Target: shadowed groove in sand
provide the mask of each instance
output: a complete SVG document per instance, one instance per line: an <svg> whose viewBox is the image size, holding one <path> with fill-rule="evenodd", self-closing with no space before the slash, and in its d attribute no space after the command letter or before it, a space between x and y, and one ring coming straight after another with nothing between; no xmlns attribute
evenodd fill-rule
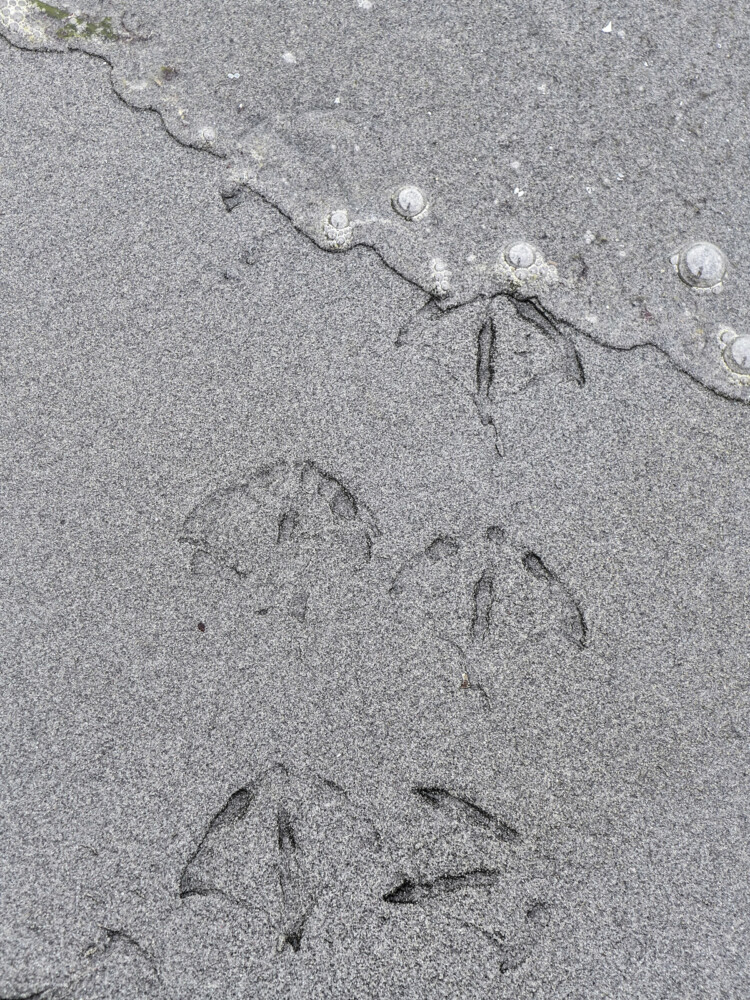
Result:
<svg viewBox="0 0 750 1000"><path fill-rule="evenodd" d="M471 826L477 826L489 831L500 841L512 843L520 839L520 834L511 826L487 810L461 795L455 794L441 787L417 785L412 788L413 793L438 812L451 819L456 819Z"/></svg>

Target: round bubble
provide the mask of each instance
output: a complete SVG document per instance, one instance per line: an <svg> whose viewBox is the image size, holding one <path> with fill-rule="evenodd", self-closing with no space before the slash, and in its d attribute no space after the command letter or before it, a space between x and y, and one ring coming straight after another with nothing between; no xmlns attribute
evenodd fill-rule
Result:
<svg viewBox="0 0 750 1000"><path fill-rule="evenodd" d="M683 250L679 256L678 271L684 282L696 288L710 288L720 285L726 271L726 258L718 247L710 243L699 242L691 245Z"/></svg>
<svg viewBox="0 0 750 1000"><path fill-rule="evenodd" d="M728 350L733 361L737 367L750 374L750 335L740 335L729 345Z"/></svg>
<svg viewBox="0 0 750 1000"><path fill-rule="evenodd" d="M403 216L408 219L412 219L423 213L426 207L426 199L420 190L413 186L405 186L399 190L393 200L394 208Z"/></svg>
<svg viewBox="0 0 750 1000"><path fill-rule="evenodd" d="M329 224L336 229L345 229L349 224L349 219L347 211L344 209L340 209L332 212L329 218Z"/></svg>
<svg viewBox="0 0 750 1000"><path fill-rule="evenodd" d="M528 268L532 266L535 260L536 254L534 248L527 242L520 241L509 246L504 254L506 260L508 264L515 268Z"/></svg>

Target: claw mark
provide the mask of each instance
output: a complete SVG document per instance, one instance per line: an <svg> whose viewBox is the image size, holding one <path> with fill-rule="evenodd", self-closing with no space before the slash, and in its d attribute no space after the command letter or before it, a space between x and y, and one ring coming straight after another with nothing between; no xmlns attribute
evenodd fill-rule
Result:
<svg viewBox="0 0 750 1000"><path fill-rule="evenodd" d="M304 914L295 921L288 925L284 931L280 935L277 944L277 953L283 952L285 946L289 944L294 952L298 952L301 947L302 937L306 920L306 914Z"/></svg>
<svg viewBox="0 0 750 1000"><path fill-rule="evenodd" d="M520 838L518 831L488 811L463 796L457 795L437 786L415 786L411 791L437 810L443 811L451 817L488 830L503 842L513 842Z"/></svg>
<svg viewBox="0 0 750 1000"><path fill-rule="evenodd" d="M415 882L407 878L393 889L385 893L382 898L385 902L396 905L424 903L464 889L477 888L491 888L497 885L502 877L502 873L492 869L478 869L460 873L440 876L433 880Z"/></svg>

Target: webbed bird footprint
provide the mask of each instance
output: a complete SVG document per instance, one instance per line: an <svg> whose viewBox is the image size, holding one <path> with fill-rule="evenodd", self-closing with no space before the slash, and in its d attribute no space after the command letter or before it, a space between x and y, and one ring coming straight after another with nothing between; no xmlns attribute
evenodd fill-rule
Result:
<svg viewBox="0 0 750 1000"><path fill-rule="evenodd" d="M579 355L564 326L559 323L534 300L498 296L489 303L473 303L442 310L434 300L429 301L400 332L397 344L418 349L421 355L440 367L472 399L481 424L493 428L496 450L503 455L502 410L504 404L511 403L521 394L545 386L551 387L566 383L585 385L585 376Z"/></svg>
<svg viewBox="0 0 750 1000"><path fill-rule="evenodd" d="M362 858L379 849L380 843L376 829L351 806L343 789L323 779L298 777L280 765L270 769L252 783L235 791L216 813L181 874L178 893L183 900L193 897L218 897L238 906L265 914L276 937L277 951L300 949L307 922L325 892L347 881L347 874L361 865Z"/></svg>
<svg viewBox="0 0 750 1000"><path fill-rule="evenodd" d="M588 642L588 628L582 609L570 590L537 553L511 540L501 526L490 526L483 532L465 539L449 535L436 537L430 544L401 567L391 585L390 594L408 616L426 619L436 633L464 651L491 648L557 634L582 649Z"/></svg>
<svg viewBox="0 0 750 1000"><path fill-rule="evenodd" d="M74 1000L104 997L108 1000L156 1000L164 995L163 983L155 959L150 952L124 931L101 927L102 933L97 940L84 949L80 963L72 974L61 977L65 982L37 990L28 989L19 994L14 993L14 1000Z"/></svg>
<svg viewBox="0 0 750 1000"><path fill-rule="evenodd" d="M429 909L431 932L439 933L440 924L444 922L451 938L461 929L492 948L495 962L502 973L516 968L527 960L538 943L547 919L548 905L528 893L533 889L544 889L538 865L533 859L533 848L523 846L521 833L508 823L465 795L436 785L415 785L411 790L418 803L434 812L436 841L428 845L420 843L420 856L413 859L409 873L395 876L381 898L391 913L408 925L409 913ZM454 848L464 846L457 855Z"/></svg>
<svg viewBox="0 0 750 1000"><path fill-rule="evenodd" d="M280 610L304 621L311 592L316 586L333 584L368 564L373 544L380 531L373 513L339 480L311 461L291 463L282 461L259 470L241 482L213 492L188 513L178 540L192 546L191 571L197 575L221 578L249 588L256 611Z"/></svg>

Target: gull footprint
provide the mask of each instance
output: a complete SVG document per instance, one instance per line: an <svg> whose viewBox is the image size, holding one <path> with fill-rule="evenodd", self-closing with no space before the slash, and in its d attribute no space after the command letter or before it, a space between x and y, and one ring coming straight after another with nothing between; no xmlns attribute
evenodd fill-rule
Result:
<svg viewBox="0 0 750 1000"><path fill-rule="evenodd" d="M527 960L548 922L548 905L538 900L526 901L523 905L509 904L507 891L498 896L496 890L509 887L510 876L507 864L499 868L481 863L471 867L421 876L401 876L399 881L382 895L383 903L406 910L410 908L429 908L432 918L440 917L482 939L492 946L499 960L500 971L504 973L519 966ZM520 843L521 837L516 829L467 797L438 786L415 785L411 791L422 804L431 808L439 819L449 822L453 831L465 845L465 835L473 830L491 838L484 843L489 850L493 842L507 845ZM504 926L503 931L493 925L499 922Z"/></svg>
<svg viewBox="0 0 750 1000"><path fill-rule="evenodd" d="M0 1000L98 1000L104 996L109 1000L155 1000L163 995L163 982L154 957L134 938L124 931L103 927L101 938L85 950L81 967L63 984L43 988L39 990L23 990L11 997L4 997Z"/></svg>
<svg viewBox="0 0 750 1000"><path fill-rule="evenodd" d="M338 479L310 460L293 463L283 461L260 469L241 482L213 492L192 509L184 521L179 541L192 547L190 567L195 575L226 580L251 589L256 612L263 613L274 608L304 622L311 592L317 586L336 582L366 565L371 559L373 543L380 533L374 514Z"/></svg>
<svg viewBox="0 0 750 1000"><path fill-rule="evenodd" d="M252 783L235 791L209 822L205 832L184 867L179 881L179 895L184 901L192 897L215 898L264 915L270 932L275 934L277 952L300 951L308 919L326 891L347 878L347 873L360 865L363 852L370 854L380 848L379 837L373 826L352 808L344 791L331 782L318 778L302 778L278 764Z"/></svg>
<svg viewBox="0 0 750 1000"><path fill-rule="evenodd" d="M585 376L578 352L568 334L536 300L496 296L488 303L475 303L443 309L431 299L399 333L397 344L419 347L427 359L441 368L472 399L481 424L492 429L496 451L502 457L505 451L502 434L502 406L522 394L542 386L572 382L581 386L585 384Z"/></svg>
<svg viewBox="0 0 750 1000"><path fill-rule="evenodd" d="M555 634L581 649L587 647L589 630L582 608L568 587L537 553L510 540L502 527L494 525L477 535L462 539L451 535L439 536L400 568L394 577L389 592L407 614L426 618L436 633L466 653L487 647L491 649Z"/></svg>

